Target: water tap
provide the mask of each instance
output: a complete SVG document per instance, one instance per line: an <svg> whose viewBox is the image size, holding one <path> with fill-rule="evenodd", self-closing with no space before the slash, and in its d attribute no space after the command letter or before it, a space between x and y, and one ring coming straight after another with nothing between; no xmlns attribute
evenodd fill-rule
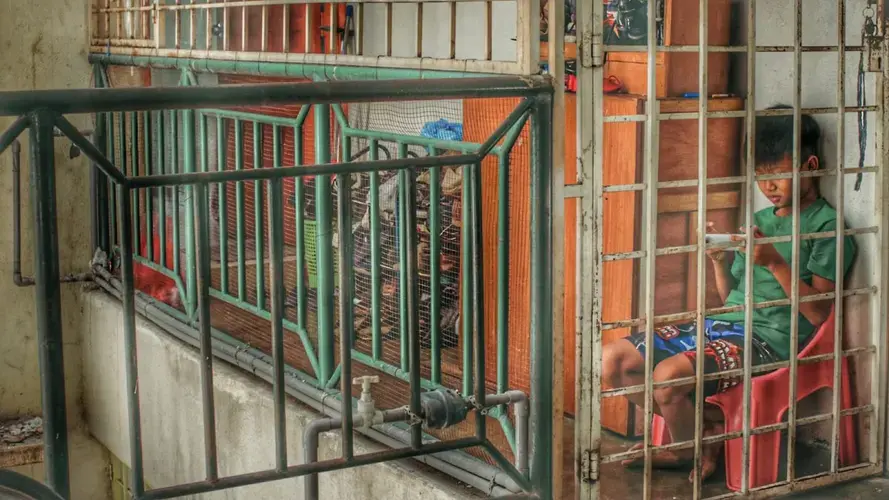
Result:
<svg viewBox="0 0 889 500"><path fill-rule="evenodd" d="M362 392L357 404L357 413L362 416L363 427L369 427L373 424L376 413L375 402L372 396L372 385L380 382L379 376L362 376L353 379L353 384L357 385L360 384L362 388Z"/></svg>

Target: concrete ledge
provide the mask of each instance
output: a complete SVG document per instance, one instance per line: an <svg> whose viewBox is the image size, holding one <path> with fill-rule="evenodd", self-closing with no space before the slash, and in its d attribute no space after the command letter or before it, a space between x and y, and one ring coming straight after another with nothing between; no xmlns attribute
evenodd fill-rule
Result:
<svg viewBox="0 0 889 500"><path fill-rule="evenodd" d="M203 436L198 352L140 318L137 322L139 371L145 474L150 485L156 488L204 479ZM123 350L123 317L121 303L102 292L86 293L83 332L84 404L89 431L116 456L126 461L129 455ZM220 475L225 476L274 468L273 401L269 385L222 361L214 363L214 378ZM321 499L461 499L479 497L478 493L440 474L420 470L412 461L370 466L320 475ZM303 480L297 477L203 496L207 498L247 499L303 498ZM292 400L287 407L288 455L290 464L302 463L302 432L308 422L318 417L316 413ZM320 439L320 458L334 458L340 455L338 434L327 434ZM377 451L383 447L356 436L356 454Z"/></svg>

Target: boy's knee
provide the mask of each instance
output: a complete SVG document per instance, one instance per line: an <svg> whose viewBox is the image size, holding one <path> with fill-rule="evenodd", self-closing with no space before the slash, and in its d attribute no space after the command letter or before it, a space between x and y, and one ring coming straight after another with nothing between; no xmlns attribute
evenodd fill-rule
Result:
<svg viewBox="0 0 889 500"><path fill-rule="evenodd" d="M653 379L654 383L665 382L682 378L693 376L694 372L689 369L687 359L674 357L667 360L659 364L655 369L653 375ZM694 382L681 385L655 388L653 395L655 401L660 405L668 405L676 403L678 399L687 397L690 389L694 387Z"/></svg>
<svg viewBox="0 0 889 500"><path fill-rule="evenodd" d="M614 342L605 346L604 345L602 357L602 376L605 383L612 387L621 386L620 382L625 368L625 355L624 351L621 347L619 342Z"/></svg>

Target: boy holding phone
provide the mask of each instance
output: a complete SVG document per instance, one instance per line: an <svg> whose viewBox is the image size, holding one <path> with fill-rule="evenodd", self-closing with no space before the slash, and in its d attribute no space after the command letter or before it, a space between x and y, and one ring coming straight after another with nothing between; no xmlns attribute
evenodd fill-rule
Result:
<svg viewBox="0 0 889 500"><path fill-rule="evenodd" d="M755 214L753 231L756 238L791 235L793 204L799 203L800 234L840 230L835 209L821 197L816 177L800 177L800 199L793 200L792 179L757 181L759 189L773 205ZM697 325L693 322L679 325L656 326L653 339L654 382L695 376ZM745 338L743 310L705 318L704 372L709 374L743 368ZM789 298L791 294L791 263L792 242L755 245L753 256L753 303ZM757 175L793 173L793 116L766 116L756 120L755 158ZM753 309L752 358L753 366L788 360L791 343L791 305ZM830 237L800 241L799 296L833 292L836 275L836 238ZM637 332L605 346L603 354L603 379L611 388L644 384L645 333ZM676 443L694 438L694 383L679 386L654 388L654 411L663 417ZM744 306L746 256L739 251L733 259L722 249L711 249L706 252L714 267L716 286L726 306ZM821 135L819 126L811 116L803 115L801 119L800 150L800 172L810 172L820 168L819 150ZM830 315L832 300L799 302L798 334L800 347ZM655 454L653 466L676 467L691 464L693 449ZM705 397L727 390L743 382L740 376L704 382ZM702 462L702 477L707 478L716 468L721 444L706 447ZM856 255L855 241L848 235L845 239L843 270L847 273ZM722 434L721 424L708 422L704 435ZM640 407L644 404L644 394L634 394L627 397ZM625 466L640 463L642 459L625 461ZM786 105L770 109L789 109Z"/></svg>

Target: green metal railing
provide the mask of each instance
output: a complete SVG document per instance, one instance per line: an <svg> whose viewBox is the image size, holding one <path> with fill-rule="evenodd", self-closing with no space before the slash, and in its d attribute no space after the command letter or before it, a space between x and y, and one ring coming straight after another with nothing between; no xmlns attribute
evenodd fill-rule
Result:
<svg viewBox="0 0 889 500"><path fill-rule="evenodd" d="M230 108L198 107L193 109L101 112L97 115L97 142L132 184L129 204L133 229L131 245L120 245L119 182L109 177L96 186L98 241L116 252L132 247L135 261L173 280L183 301L181 309L153 304L187 325L199 326L210 312L202 300L202 272L204 228L198 227L194 199L201 191L215 189L218 226L218 284L207 286L207 296L272 322L274 331L288 331L298 335L308 365L305 372L291 366L301 379L322 391L350 385L351 364L337 363L336 300L352 302L354 245L350 244L351 210L339 205L353 203L345 180L365 175L370 187L370 347L365 351L352 346L352 335L339 336L351 359L428 391L444 388L441 318L441 168L448 166L462 169L461 220L461 309L462 377L456 389L479 409L477 436L485 436L485 415L498 420L514 454L519 454L516 431L504 404L485 409L482 396L487 390L481 272L481 161L495 156L498 170L497 239L497 348L496 393L501 394L515 388L509 379L509 336L528 332L509 332L509 193L510 153L531 120L532 257L531 394L535 420L531 476L509 474L520 486L548 492L549 457L537 456L550 450L551 346L547 341L551 316L548 263L549 233L549 93L538 91L536 97L524 97L484 143L444 140L354 127L340 103L304 104L290 117L271 116ZM393 164L404 165L397 169L398 337L389 339L383 332L380 193L382 173ZM429 280L430 284L429 377L420 377L416 285L416 218L416 171L429 170ZM296 315L292 320L283 315L284 180L293 178ZM306 124L313 108L314 162L306 161ZM284 130L293 133L293 167L283 165ZM472 92L465 97L519 97L521 93L493 89ZM340 305L339 328L352 324L353 308ZM247 168L244 130L252 130L252 168ZM340 163L331 163L331 130L338 135ZM404 100L425 97L405 86L395 95ZM180 86L195 86L196 78L189 70L182 70ZM486 448L497 465L510 466L498 449ZM334 218L339 223L339 264L333 247ZM101 87L110 86L105 72L97 65L95 82ZM248 262L249 226L252 220L253 270ZM314 221L306 220L305 203L314 200ZM384 346L397 343L397 359L385 355ZM301 179L314 175L314 192L309 192ZM210 161L211 139L215 139L216 166ZM252 211L247 202L247 183L252 183ZM309 288L314 288L315 309L308 305ZM411 408L418 405L419 392L412 391ZM272 163L263 160L264 151L272 150ZM273 341L273 349L282 349L282 343ZM380 160L380 152L394 159ZM226 185L234 183L233 197ZM330 180L336 176L336 194Z"/></svg>

